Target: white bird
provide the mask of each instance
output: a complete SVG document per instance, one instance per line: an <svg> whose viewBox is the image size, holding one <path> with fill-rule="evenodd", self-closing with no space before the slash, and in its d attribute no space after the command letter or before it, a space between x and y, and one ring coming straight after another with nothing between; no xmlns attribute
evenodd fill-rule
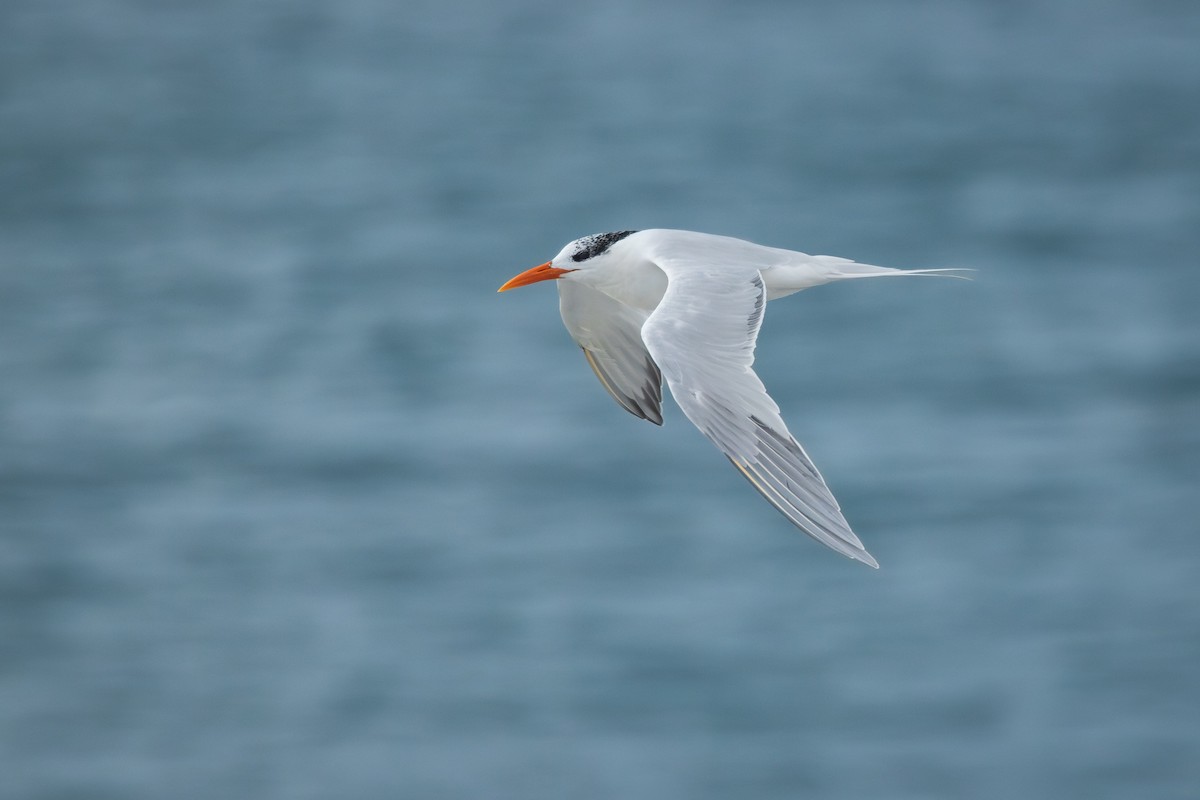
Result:
<svg viewBox="0 0 1200 800"><path fill-rule="evenodd" d="M570 242L552 260L522 272L500 287L502 291L550 279L557 280L563 322L606 390L630 413L660 425L663 376L682 411L774 507L805 533L843 555L877 568L878 564L851 529L819 471L785 425L777 406L752 368L755 345L767 301L832 281L881 276L955 274L953 269L900 270L857 263L847 259L768 247L735 238L680 230L655 229L596 234Z"/></svg>

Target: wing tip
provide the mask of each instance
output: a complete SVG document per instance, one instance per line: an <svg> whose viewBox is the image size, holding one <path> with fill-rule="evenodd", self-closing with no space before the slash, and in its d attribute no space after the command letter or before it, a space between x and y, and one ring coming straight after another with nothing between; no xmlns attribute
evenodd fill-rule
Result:
<svg viewBox="0 0 1200 800"><path fill-rule="evenodd" d="M728 455L727 458L733 465L767 501L785 516L790 522L807 535L847 558L857 561L877 570L880 568L878 561L866 550L851 529L847 526L844 531L821 531L822 526L808 519L798 519L794 513L790 513L782 496L762 483L758 478L757 469L749 463L744 463Z"/></svg>
<svg viewBox="0 0 1200 800"><path fill-rule="evenodd" d="M661 377L657 367L651 359L646 362L652 369L652 373L658 380L643 387L643 395L640 399L617 387L603 368L593 352L583 345L579 346L594 373L604 388L622 408L639 418L647 420L659 426L663 425L663 418L661 412Z"/></svg>
<svg viewBox="0 0 1200 800"><path fill-rule="evenodd" d="M879 570L880 566L877 560L864 550L860 552L850 555L849 557L874 569Z"/></svg>

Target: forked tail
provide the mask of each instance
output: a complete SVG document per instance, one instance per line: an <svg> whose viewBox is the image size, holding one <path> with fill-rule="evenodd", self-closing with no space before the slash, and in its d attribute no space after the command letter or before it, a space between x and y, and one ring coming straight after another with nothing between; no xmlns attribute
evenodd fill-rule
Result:
<svg viewBox="0 0 1200 800"><path fill-rule="evenodd" d="M869 277L898 276L939 276L970 280L969 273L974 270L963 268L899 269L876 266L833 257L821 257L824 262L820 265L826 268L825 273L830 281Z"/></svg>
<svg viewBox="0 0 1200 800"><path fill-rule="evenodd" d="M906 276L938 276L970 280L970 269L958 268L940 268L903 270L860 263L847 259L831 256L805 256L796 263L779 266L763 272L768 291L768 299L775 299L811 287L842 280L873 277Z"/></svg>

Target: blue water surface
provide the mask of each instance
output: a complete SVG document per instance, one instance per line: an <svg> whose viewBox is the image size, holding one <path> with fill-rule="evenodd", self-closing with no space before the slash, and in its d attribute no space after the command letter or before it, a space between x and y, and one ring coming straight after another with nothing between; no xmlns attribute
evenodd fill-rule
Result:
<svg viewBox="0 0 1200 800"><path fill-rule="evenodd" d="M1200 263L1200 5L1184 2L541 2L322 0L172 3L10 0L0 8L0 633L0 796L16 798L887 798L1192 798L1200 796ZM819 288L770 305L756 367L882 569L874 572L817 546L766 505L669 402L663 429L626 415L601 389L561 325L551 286L496 295L498 284L586 233L653 226L703 230L895 267L971 266L975 281L864 281Z"/></svg>

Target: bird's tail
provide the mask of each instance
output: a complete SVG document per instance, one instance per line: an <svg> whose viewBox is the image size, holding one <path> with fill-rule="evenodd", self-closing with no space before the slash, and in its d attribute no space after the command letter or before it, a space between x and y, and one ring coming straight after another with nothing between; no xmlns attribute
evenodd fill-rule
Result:
<svg viewBox="0 0 1200 800"><path fill-rule="evenodd" d="M942 268L905 270L858 263L851 260L827 256L815 257L828 281L870 277L899 276L933 276L950 277L969 280L970 269L960 268Z"/></svg>
<svg viewBox="0 0 1200 800"><path fill-rule="evenodd" d="M905 276L931 276L950 277L969 280L970 269L954 268L941 268L904 270L859 263L851 260L832 256L806 256L794 263L780 266L765 274L770 299L785 296L804 289L841 280L874 277Z"/></svg>

